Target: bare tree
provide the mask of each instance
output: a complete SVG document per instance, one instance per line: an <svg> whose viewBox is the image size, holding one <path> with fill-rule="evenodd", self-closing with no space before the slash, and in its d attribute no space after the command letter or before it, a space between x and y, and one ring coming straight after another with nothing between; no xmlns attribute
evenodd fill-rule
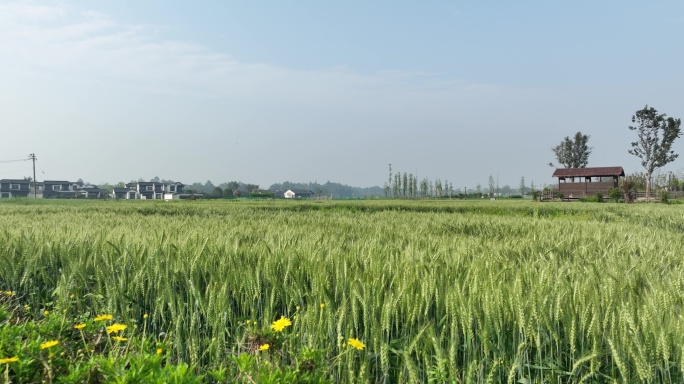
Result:
<svg viewBox="0 0 684 384"><path fill-rule="evenodd" d="M631 143L632 149L627 152L638 157L639 157L646 172L646 197L648 198L650 194L652 176L655 169L659 168L675 160L678 156L672 149L672 144L681 134L680 126L681 124L681 119L675 119L664 114L659 114L655 108L646 105L644 109L637 111L632 118L632 123L637 124L634 126L628 126L630 130L637 131L638 136L638 140Z"/></svg>

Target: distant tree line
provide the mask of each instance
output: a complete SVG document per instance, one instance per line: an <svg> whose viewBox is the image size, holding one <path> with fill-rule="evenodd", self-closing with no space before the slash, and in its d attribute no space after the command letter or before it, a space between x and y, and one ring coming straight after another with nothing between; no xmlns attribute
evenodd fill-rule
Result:
<svg viewBox="0 0 684 384"><path fill-rule="evenodd" d="M254 192L259 190L259 185L257 184L245 183L238 181L225 182L215 185L208 179L204 184L198 182L188 185L186 185L184 189L185 193L198 193L203 194L208 198L220 198L243 197L249 196Z"/></svg>
<svg viewBox="0 0 684 384"><path fill-rule="evenodd" d="M309 190L313 192L318 196L325 196L337 199L341 198L346 199L355 198L378 197L383 196L383 190L379 187L355 187L335 182L328 181L323 184L316 182L300 183L285 181L286 182L272 184L268 189L273 192L277 191L284 192L290 189L296 189Z"/></svg>

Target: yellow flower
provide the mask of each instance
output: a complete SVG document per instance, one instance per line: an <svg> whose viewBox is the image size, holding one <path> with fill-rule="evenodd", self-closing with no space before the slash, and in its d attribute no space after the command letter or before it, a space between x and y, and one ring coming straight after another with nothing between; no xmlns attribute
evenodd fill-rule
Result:
<svg viewBox="0 0 684 384"><path fill-rule="evenodd" d="M251 322L251 320L246 320L246 324L250 324Z"/></svg>
<svg viewBox="0 0 684 384"><path fill-rule="evenodd" d="M271 327L274 331L278 332L282 331L285 327L290 326L292 325L291 320L287 318L282 316L281 317L280 319L273 322Z"/></svg>
<svg viewBox="0 0 684 384"><path fill-rule="evenodd" d="M365 344L359 340L355 338L349 338L348 342L348 346L349 345L359 350L363 350L365 348Z"/></svg>
<svg viewBox="0 0 684 384"><path fill-rule="evenodd" d="M80 330L86 327L86 324L85 323L81 323L74 326L74 328L78 330Z"/></svg>
<svg viewBox="0 0 684 384"><path fill-rule="evenodd" d="M112 339L119 342L127 341L127 338L122 337L118 336L113 336Z"/></svg>
<svg viewBox="0 0 684 384"><path fill-rule="evenodd" d="M321 309L324 309L325 308L325 304L323 303L321 303L320 306Z"/></svg>
<svg viewBox="0 0 684 384"><path fill-rule="evenodd" d="M111 315L106 314L102 314L94 318L94 321L107 321L112 319L114 317Z"/></svg>
<svg viewBox="0 0 684 384"><path fill-rule="evenodd" d="M75 294L71 294L69 297L71 298L69 299L74 299L75 298Z"/></svg>
<svg viewBox="0 0 684 384"><path fill-rule="evenodd" d="M19 361L19 359L16 355L15 357L8 358L4 358L0 359L0 364L8 364L10 363Z"/></svg>
<svg viewBox="0 0 684 384"><path fill-rule="evenodd" d="M148 318L148 314L146 312L143 316L144 319L147 319Z"/></svg>
<svg viewBox="0 0 684 384"><path fill-rule="evenodd" d="M123 324L116 323L114 324L106 327L107 334L116 333L124 330L128 327L127 326Z"/></svg>
<svg viewBox="0 0 684 384"><path fill-rule="evenodd" d="M5 291L4 293L9 296L14 296L16 293L13 291Z"/></svg>
<svg viewBox="0 0 684 384"><path fill-rule="evenodd" d="M40 344L40 348L43 349L47 349L55 346L59 344L60 342L56 340L51 340L53 341L48 341L44 343Z"/></svg>
<svg viewBox="0 0 684 384"><path fill-rule="evenodd" d="M156 350L156 354L159 355L161 355L163 351L162 348L157 348Z"/></svg>
<svg viewBox="0 0 684 384"><path fill-rule="evenodd" d="M49 311L48 310L44 310L44 316L48 316L49 315Z"/></svg>
<svg viewBox="0 0 684 384"><path fill-rule="evenodd" d="M299 311L301 308L298 304L296 307L296 311Z"/></svg>
<svg viewBox="0 0 684 384"><path fill-rule="evenodd" d="M265 344L264 344L259 347L259 351L265 351L269 349L270 347L271 346L267 343Z"/></svg>

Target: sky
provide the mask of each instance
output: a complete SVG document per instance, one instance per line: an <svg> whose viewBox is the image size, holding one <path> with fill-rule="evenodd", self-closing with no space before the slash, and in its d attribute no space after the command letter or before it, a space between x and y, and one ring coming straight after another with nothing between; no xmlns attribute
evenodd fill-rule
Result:
<svg viewBox="0 0 684 384"><path fill-rule="evenodd" d="M669 116L684 118L684 2L680 1L447 1L232 1L114 0L0 1L0 179L31 176L31 162L9 162L36 153L37 180L83 180L98 184L158 177L187 183L237 180L267 187L276 182L338 182L359 187L382 186L387 180L389 163L395 172L409 172L423 178L447 180L456 188L485 186L491 174L503 185L519 186L521 176L538 186L552 183L553 146L578 131L591 136L589 166L623 166L627 173L642 171L639 159L627 153L637 134L628 129L634 112L648 105ZM684 170L684 155L661 170ZM673 145L676 152L684 153L683 137Z"/></svg>

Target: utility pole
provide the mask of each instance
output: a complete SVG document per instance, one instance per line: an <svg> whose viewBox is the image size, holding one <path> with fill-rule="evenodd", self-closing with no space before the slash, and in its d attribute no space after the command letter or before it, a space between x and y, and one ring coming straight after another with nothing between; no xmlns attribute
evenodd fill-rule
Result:
<svg viewBox="0 0 684 384"><path fill-rule="evenodd" d="M37 199L37 183L36 178L35 163L37 159L34 153L32 153L29 155L29 159L32 160L33 164L33 175L34 199Z"/></svg>

